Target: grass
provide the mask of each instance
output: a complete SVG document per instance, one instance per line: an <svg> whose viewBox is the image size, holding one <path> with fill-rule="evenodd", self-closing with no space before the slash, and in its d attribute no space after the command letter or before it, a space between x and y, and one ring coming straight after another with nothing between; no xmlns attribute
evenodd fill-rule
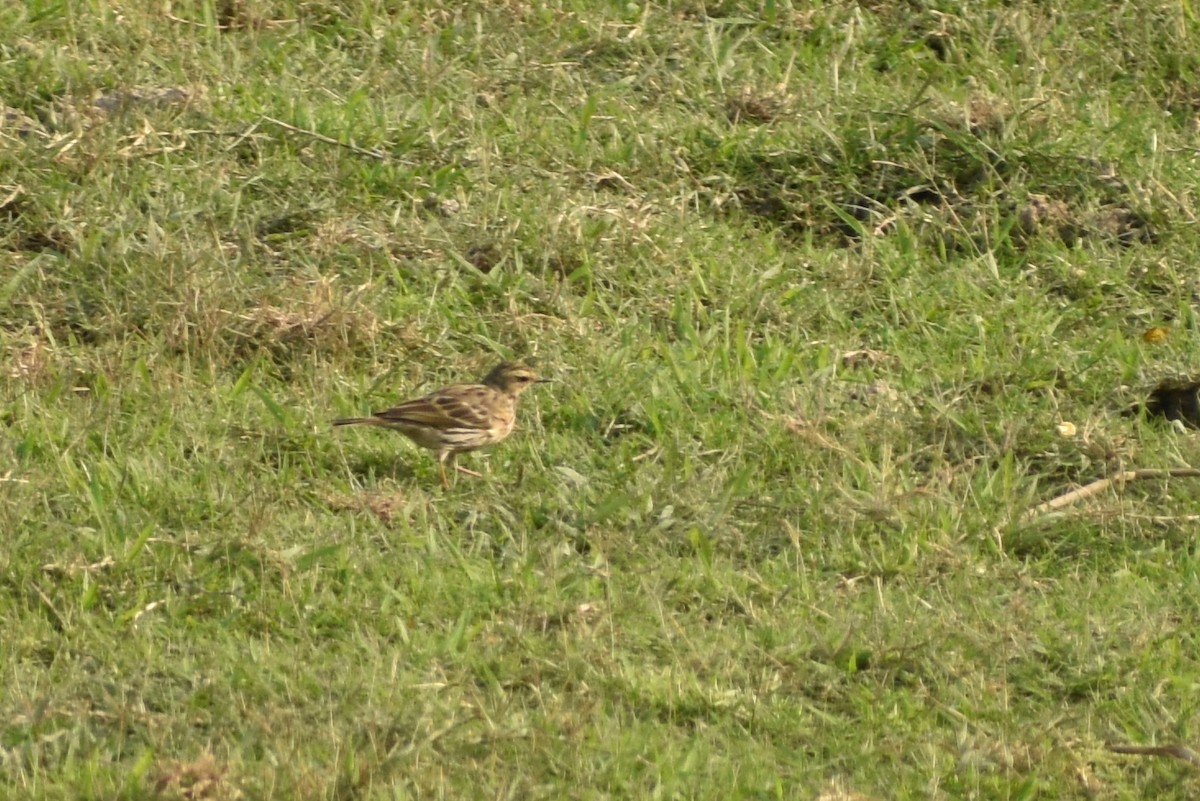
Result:
<svg viewBox="0 0 1200 801"><path fill-rule="evenodd" d="M165 5L35 1L2 8L0 156L0 627L0 797L58 799L412 798L1194 798L1200 785L1189 764L1111 754L1106 744L1199 744L1195 481L1141 481L1029 523L1032 506L1118 469L1197 464L1195 433L1127 410L1160 382L1195 370L1196 133L1200 124L1200 29L1189 4L948 3L583 3L178 2ZM529 393L515 437L469 462L486 474L442 491L430 456L378 431L331 431L327 421L484 372L499 357L531 360L561 382Z"/></svg>

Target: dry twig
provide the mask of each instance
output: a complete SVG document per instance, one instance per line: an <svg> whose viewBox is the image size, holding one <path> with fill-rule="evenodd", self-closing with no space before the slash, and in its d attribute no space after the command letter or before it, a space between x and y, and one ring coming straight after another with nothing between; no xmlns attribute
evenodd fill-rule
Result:
<svg viewBox="0 0 1200 801"><path fill-rule="evenodd" d="M323 143L347 149L354 153L379 160L386 160L391 156L383 151L365 149L324 135L311 130L301 128L269 116L263 115L262 120L282 128L293 133L303 135Z"/></svg>
<svg viewBox="0 0 1200 801"><path fill-rule="evenodd" d="M1057 511L1076 502L1100 493L1111 487L1120 488L1131 481L1147 479L1164 478L1200 477L1200 469L1192 468L1174 468L1170 469L1144 469L1123 471L1114 476L1094 481L1037 506L1027 512L1025 517L1027 521L1040 517L1045 514Z"/></svg>
<svg viewBox="0 0 1200 801"><path fill-rule="evenodd" d="M1179 744L1167 746L1140 746L1128 744L1109 744L1107 749L1114 753L1147 756L1166 756L1186 762L1200 769L1200 754L1185 745Z"/></svg>

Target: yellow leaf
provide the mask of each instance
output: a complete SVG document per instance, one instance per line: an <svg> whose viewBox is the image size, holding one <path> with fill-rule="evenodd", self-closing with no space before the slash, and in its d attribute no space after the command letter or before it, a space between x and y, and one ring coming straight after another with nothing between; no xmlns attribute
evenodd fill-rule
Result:
<svg viewBox="0 0 1200 801"><path fill-rule="evenodd" d="M1169 329L1161 326L1156 326L1148 329L1141 335L1144 342L1152 344L1156 344L1164 342L1167 338L1169 333Z"/></svg>

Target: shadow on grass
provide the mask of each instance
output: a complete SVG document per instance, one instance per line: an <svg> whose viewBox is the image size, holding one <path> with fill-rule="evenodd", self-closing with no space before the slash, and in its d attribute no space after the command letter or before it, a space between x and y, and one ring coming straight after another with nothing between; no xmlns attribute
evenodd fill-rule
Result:
<svg viewBox="0 0 1200 801"><path fill-rule="evenodd" d="M387 477L398 481L417 480L418 474L411 464L415 459L419 458L419 454L409 454L399 453L394 455L370 454L365 454L347 458L346 463L350 471L356 478L368 481L374 480L380 477Z"/></svg>
<svg viewBox="0 0 1200 801"><path fill-rule="evenodd" d="M415 480L425 472L414 469L421 458L430 458L415 448L405 448L402 444L392 452L346 452L330 447L331 443L310 435L294 435L280 431L258 431L236 428L230 432L232 437L257 449L254 459L275 471L287 471L298 467L307 473L323 475L339 475L348 470L356 478L369 481L385 478L401 481Z"/></svg>

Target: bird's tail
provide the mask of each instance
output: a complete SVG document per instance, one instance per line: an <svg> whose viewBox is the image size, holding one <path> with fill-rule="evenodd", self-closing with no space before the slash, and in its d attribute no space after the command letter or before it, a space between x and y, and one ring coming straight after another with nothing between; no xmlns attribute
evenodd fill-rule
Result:
<svg viewBox="0 0 1200 801"><path fill-rule="evenodd" d="M357 418L348 418L336 419L332 421L332 425L336 427L339 426L361 424L371 424L376 422L374 418L368 418L361 417Z"/></svg>

